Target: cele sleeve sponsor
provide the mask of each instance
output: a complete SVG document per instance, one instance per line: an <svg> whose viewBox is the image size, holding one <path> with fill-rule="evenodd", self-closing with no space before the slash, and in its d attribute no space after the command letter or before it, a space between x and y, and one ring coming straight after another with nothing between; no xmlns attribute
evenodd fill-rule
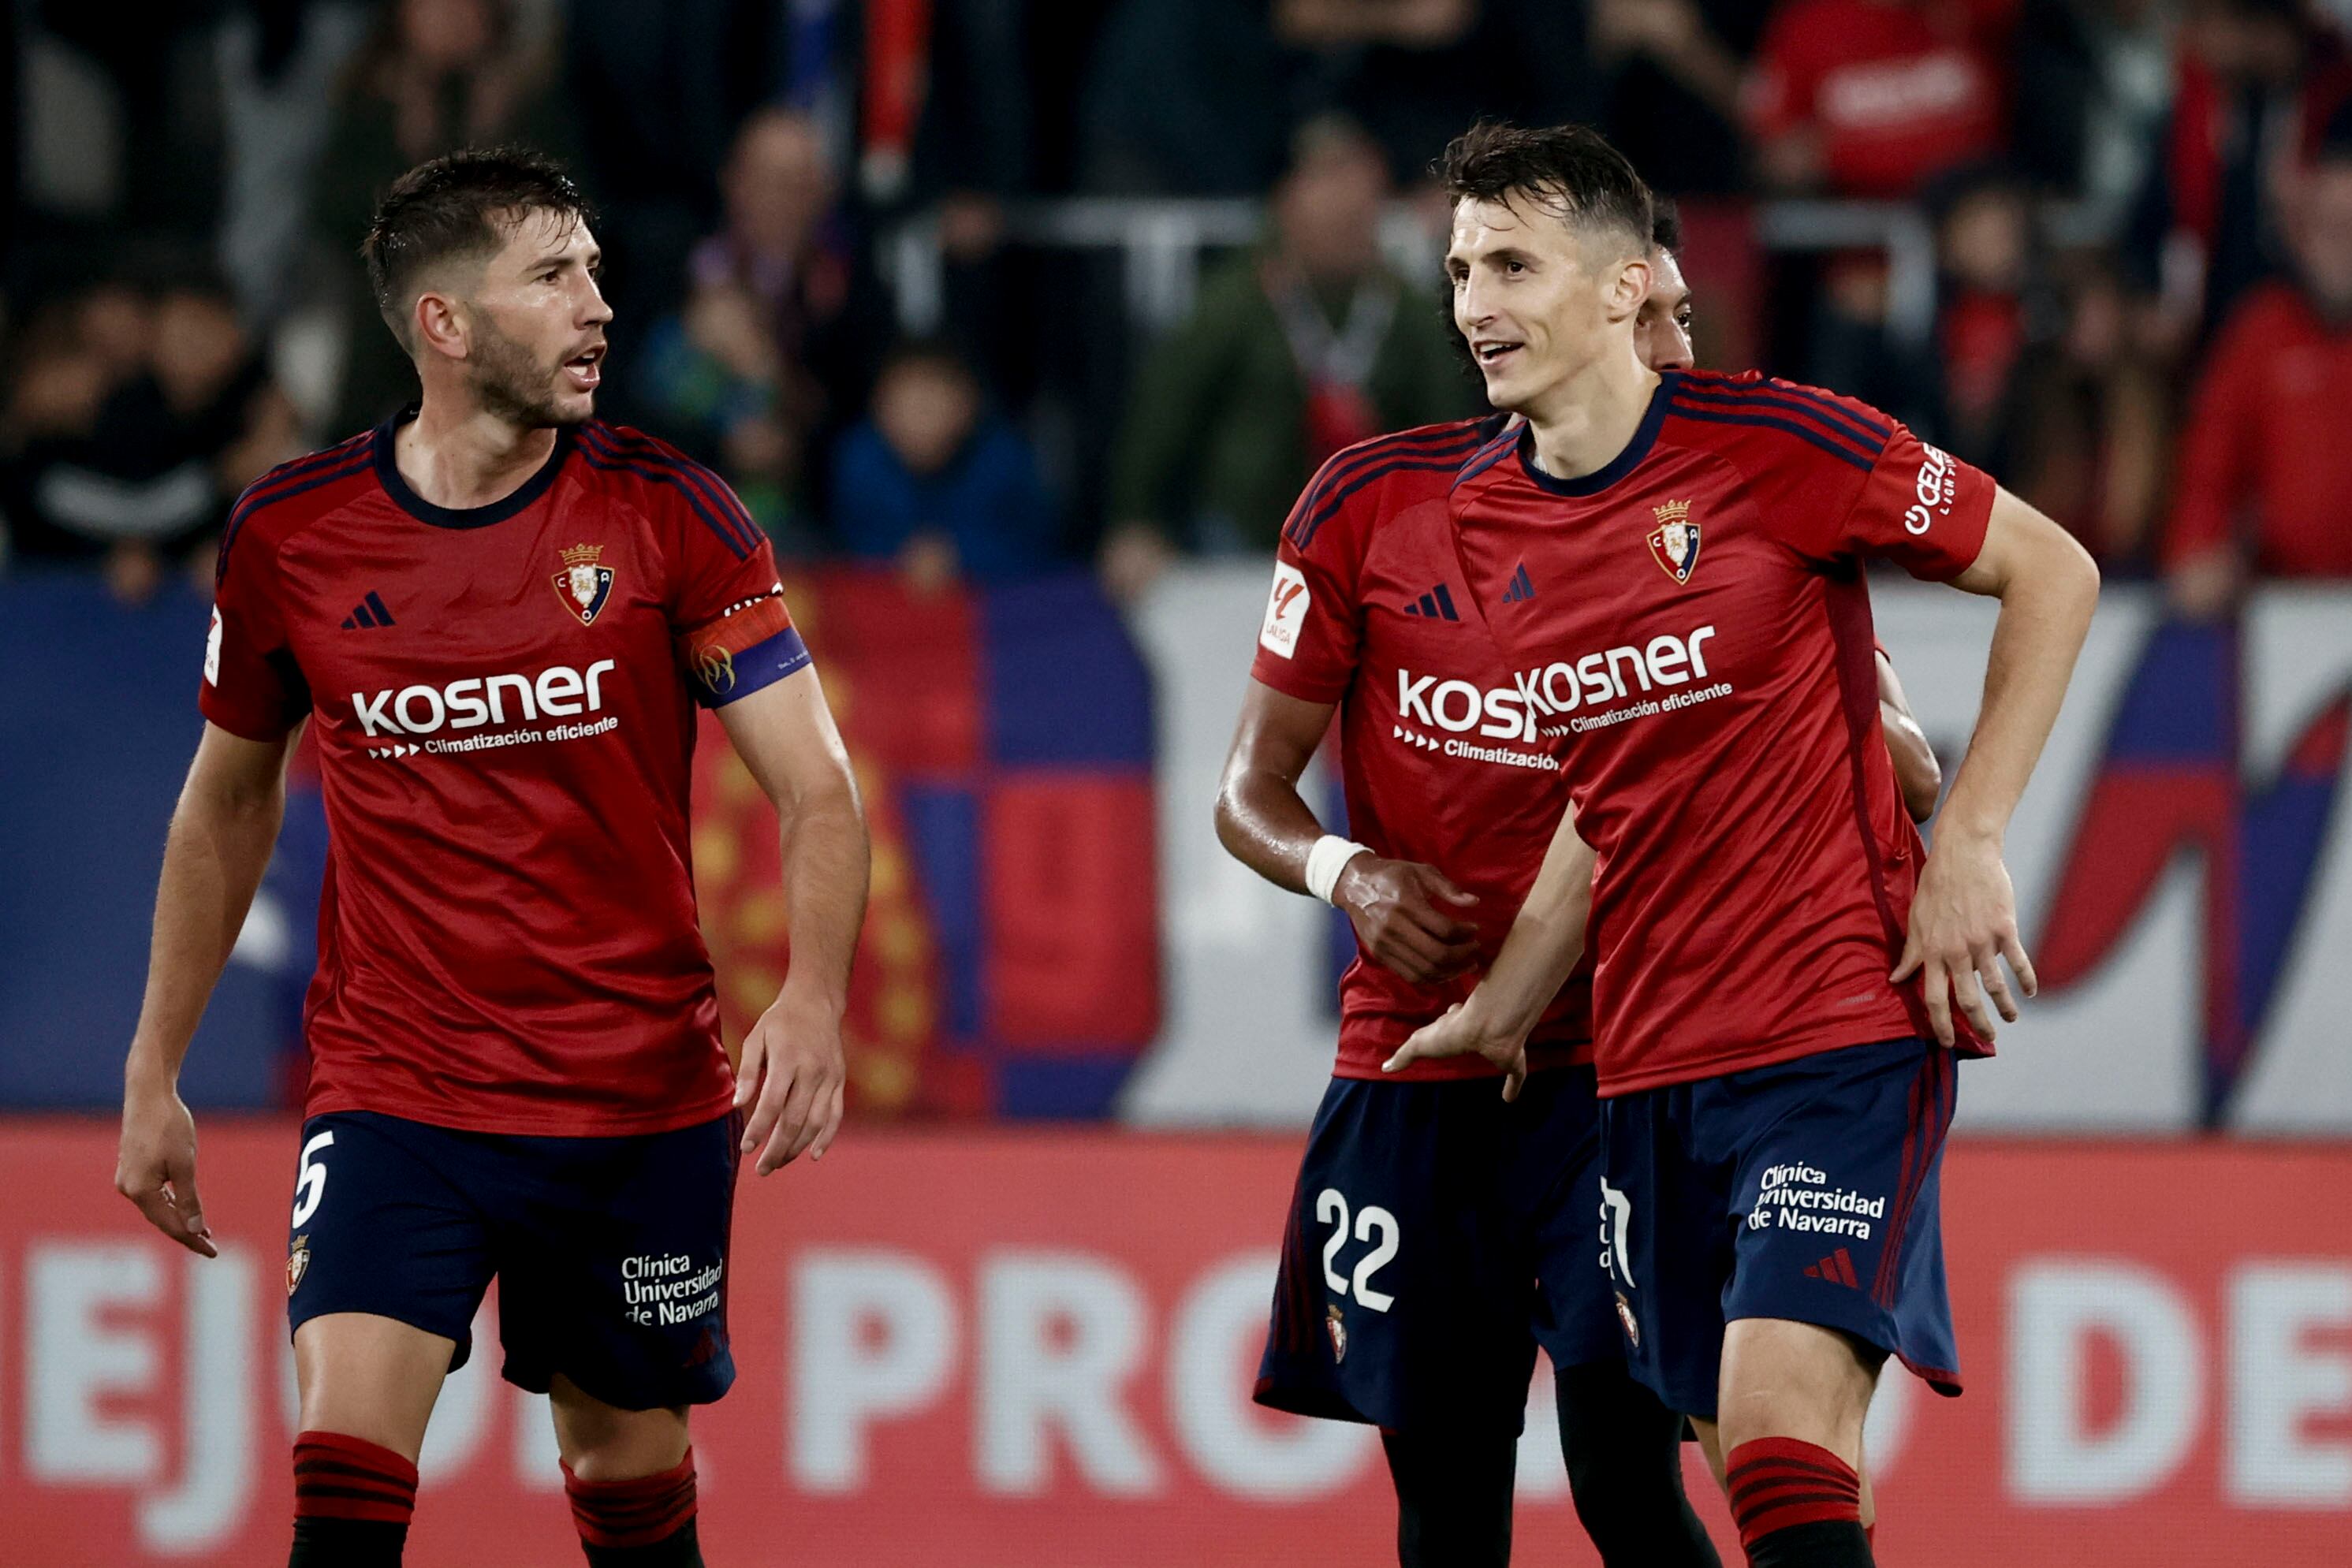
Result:
<svg viewBox="0 0 2352 1568"><path fill-rule="evenodd" d="M1285 562L1276 563L1268 605L1260 637L1260 646L1286 660L1296 657L1297 643L1312 598L1305 577L1297 569Z"/></svg>

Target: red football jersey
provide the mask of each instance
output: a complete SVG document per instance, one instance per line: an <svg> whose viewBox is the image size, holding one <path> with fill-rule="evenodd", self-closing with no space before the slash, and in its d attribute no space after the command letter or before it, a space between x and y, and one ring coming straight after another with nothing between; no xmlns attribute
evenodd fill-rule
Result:
<svg viewBox="0 0 2352 1568"><path fill-rule="evenodd" d="M310 714L331 841L320 917L319 964L304 1009L311 1070L305 1114L364 1109L467 1130L546 1135L617 1134L673 1129L725 1114L732 1089L689 873L688 791L696 701L715 706L757 690L809 662L784 607L770 546L721 480L657 441L600 423L561 432L547 465L506 500L471 510L443 509L415 494L394 464L394 423L269 473L239 499L226 533L200 705L210 722L248 739L276 739Z"/></svg>
<svg viewBox="0 0 2352 1568"><path fill-rule="evenodd" d="M1591 926L1599 1071L1604 1094L1638 1091L1928 1030L1916 979L1898 988L1886 979L1900 953L1923 846L1904 808L1881 730L1864 559L1889 558L1922 578L1948 579L1966 570L1982 546L1995 485L1863 403L1758 376L1667 371L1633 442L1601 471L1568 482L1540 474L1528 438L1494 443L1463 471L1451 500L1465 574L1541 729L1559 735L1560 776L1597 859Z"/></svg>
<svg viewBox="0 0 2352 1568"><path fill-rule="evenodd" d="M1456 472L1501 430L1501 415L1390 434L1348 448L1325 464L1286 521L1253 677L1301 701L1340 704L1339 747L1349 836L1382 856L1432 864L1481 902L1461 914L1476 925L1490 963L1527 894L1559 821L1558 764L1469 596L1452 536L1446 493ZM1418 987L1359 953L1342 977L1338 1077L1440 1081L1496 1074L1478 1056L1432 1059L1384 1076L1380 1065L1411 1033L1469 994L1475 974L1442 986ZM1530 1067L1591 1060L1590 967L1580 966L1529 1040Z"/></svg>

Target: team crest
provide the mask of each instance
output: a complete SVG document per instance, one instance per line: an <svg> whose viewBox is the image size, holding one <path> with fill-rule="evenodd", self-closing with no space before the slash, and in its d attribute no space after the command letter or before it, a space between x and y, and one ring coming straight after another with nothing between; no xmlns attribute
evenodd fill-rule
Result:
<svg viewBox="0 0 2352 1568"><path fill-rule="evenodd" d="M1700 526L1689 520L1690 505L1689 501L1671 501L1653 508L1658 526L1648 537L1647 543L1662 568L1679 584L1687 584L1695 570L1702 546Z"/></svg>
<svg viewBox="0 0 2352 1568"><path fill-rule="evenodd" d="M1636 1318L1626 1297L1622 1291L1614 1292L1616 1308L1622 1326L1633 1347L1638 1351L1640 1345L1640 1333Z"/></svg>
<svg viewBox="0 0 2352 1568"><path fill-rule="evenodd" d="M294 1238L286 1267L287 1287L290 1298L306 1274L310 1257L307 1234L297 1234Z"/></svg>
<svg viewBox="0 0 2352 1568"><path fill-rule="evenodd" d="M582 545L564 549L560 553L565 569L553 575L552 582L560 598L583 625L591 625L604 606L614 587L614 570L599 563L604 546Z"/></svg>
<svg viewBox="0 0 2352 1568"><path fill-rule="evenodd" d="M1348 1336L1340 1308L1336 1305L1327 1305L1327 1329L1334 1349L1335 1362L1343 1361L1348 1347Z"/></svg>

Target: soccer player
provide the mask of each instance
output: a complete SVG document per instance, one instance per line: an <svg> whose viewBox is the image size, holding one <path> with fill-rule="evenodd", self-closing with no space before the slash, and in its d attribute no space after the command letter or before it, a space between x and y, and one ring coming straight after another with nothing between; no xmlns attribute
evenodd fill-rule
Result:
<svg viewBox="0 0 2352 1568"><path fill-rule="evenodd" d="M1937 1178L1958 1053L1980 1054L2016 1006L2000 960L2033 991L2001 855L2001 833L2058 710L2096 598L2097 570L2063 529L1866 405L1760 377L1649 371L1633 351L1634 319L1650 281L1650 195L1628 163L1590 130L1478 127L1447 150L1454 314L1497 405L1526 417L1461 466L1449 498L1470 604L1518 670L1531 722L1563 739L1556 754L1568 810L1503 952L1466 1003L1391 1056L1398 1071L1470 1051L1519 1072L1527 1037L1591 932L1608 1262L1635 1375L1698 1424L1757 1568L1849 1568L1872 1562L1857 1479L1864 1416L1889 1353L1948 1394L1958 1387L1937 1221ZM1861 564L1873 557L2001 601L1979 726L1943 810L1933 856L1923 856L1872 720L1872 621Z"/></svg>
<svg viewBox="0 0 2352 1568"><path fill-rule="evenodd" d="M783 605L770 548L723 482L657 441L593 419L608 323L589 210L567 177L535 153L457 153L412 169L383 197L363 246L379 307L420 373L421 405L372 431L267 475L241 497L226 532L199 699L207 723L173 820L162 871L147 993L129 1058L118 1188L174 1241L214 1256L196 1183L194 1133L175 1074L272 850L293 734L307 720L317 747L332 841L305 1022L310 1066L286 1270L300 1399L292 1565L372 1568L401 1560L427 1418L444 1377L470 1354L468 1323L496 1274L506 1379L550 1396L569 1499L589 1563L608 1568L699 1565L688 1410L728 1390L727 1244L738 1158L755 1154L761 1175L831 1144L842 1113L841 1009L866 889L867 843L855 786L820 685ZM782 818L793 964L730 1076L689 874L688 781L698 703L711 706Z"/></svg>
<svg viewBox="0 0 2352 1568"><path fill-rule="evenodd" d="M1469 968L1490 958L1550 839L1558 810L1544 744L1523 718L1512 670L1480 626L1461 617L1445 492L1460 458L1501 433L1502 415L1384 436L1335 457L1310 485L1285 530L1266 622L1217 806L1220 836L1233 853L1276 884L1331 900L1350 915L1360 951L1343 980L1339 1056L1302 1164L1257 1396L1280 1409L1379 1424L1399 1502L1401 1562L1468 1565L1508 1561L1516 1446L1538 1342L1553 1360L1561 1445L1580 1519L1610 1564L1714 1563L1717 1559L1680 1490L1680 1419L1625 1375L1617 1319L1592 1235L1600 1197L1587 973L1580 970L1547 1013L1533 1051L1540 1070L1516 1107L1495 1096L1497 1070L1475 1058L1426 1064L1400 1084L1378 1078L1381 1057L1467 992ZM1690 298L1673 253L1679 232L1662 210L1652 258L1660 277L1636 322L1641 353L1656 369L1690 364ZM1368 843L1327 835L1297 786L1339 707L1349 823ZM1894 688L1885 716L1887 741L1910 788L1934 801L1937 763Z"/></svg>

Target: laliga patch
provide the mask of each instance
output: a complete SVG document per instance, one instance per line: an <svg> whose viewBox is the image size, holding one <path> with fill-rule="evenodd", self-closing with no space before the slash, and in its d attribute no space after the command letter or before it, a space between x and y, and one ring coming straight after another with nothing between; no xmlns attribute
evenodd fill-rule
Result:
<svg viewBox="0 0 2352 1568"><path fill-rule="evenodd" d="M287 1288L290 1299L307 1273L310 1255L306 1234L298 1234L294 1239L286 1267Z"/></svg>
<svg viewBox="0 0 2352 1568"><path fill-rule="evenodd" d="M1304 621L1311 602L1311 595L1302 573L1287 563L1276 562L1267 611L1259 640L1261 647L1285 659L1294 658Z"/></svg>
<svg viewBox="0 0 2352 1568"><path fill-rule="evenodd" d="M1348 1335L1340 1308L1336 1305L1327 1305L1327 1328L1334 1351L1335 1362L1344 1361L1348 1344Z"/></svg>
<svg viewBox="0 0 2352 1568"><path fill-rule="evenodd" d="M1658 526L1646 538L1654 559L1678 584L1687 584L1695 570L1700 552L1701 532L1699 526L1689 520L1690 505L1689 501L1671 501L1653 508Z"/></svg>
<svg viewBox="0 0 2352 1568"><path fill-rule="evenodd" d="M604 546L580 545L560 551L565 569L553 575L552 581L560 598L583 625L592 625L606 602L614 582L614 570L599 563Z"/></svg>
<svg viewBox="0 0 2352 1568"><path fill-rule="evenodd" d="M217 686L220 653L223 636L223 622L219 609L215 606L212 612L204 664L204 677L207 685Z"/></svg>

